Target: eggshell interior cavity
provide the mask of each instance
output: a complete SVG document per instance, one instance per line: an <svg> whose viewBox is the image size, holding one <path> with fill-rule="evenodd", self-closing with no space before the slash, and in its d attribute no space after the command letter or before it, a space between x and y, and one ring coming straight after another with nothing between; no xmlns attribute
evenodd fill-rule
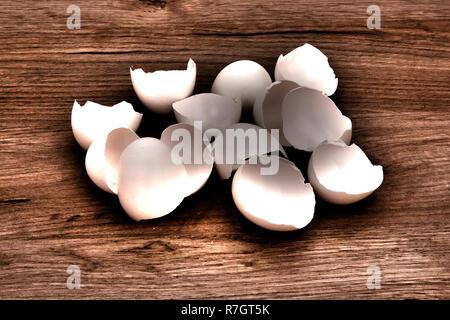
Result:
<svg viewBox="0 0 450 320"><path fill-rule="evenodd" d="M191 59L189 59L186 70L156 71L147 73L140 69L130 70L131 78L134 89L141 102L149 109L156 113L163 114L169 114L172 110L172 104L176 101L183 99L191 95L194 89L196 80L196 63Z"/></svg>
<svg viewBox="0 0 450 320"><path fill-rule="evenodd" d="M237 171L233 179L232 186L232 196L237 207L245 217L254 223L266 229L277 231L290 231L303 228L310 223L314 215L315 199L313 189L309 183L304 184L304 177L298 168L291 162L285 159L277 157L279 162L279 169L277 173L273 175L262 175L261 172L263 165L259 163L253 164L247 163L241 166Z"/></svg>
<svg viewBox="0 0 450 320"><path fill-rule="evenodd" d="M222 95L234 98L240 98L242 102L244 112L251 109L257 97L264 91L266 87L270 85L272 81L268 72L259 64L253 61L247 60L239 60L228 65L223 69L219 73L215 79L212 86L211 92Z"/></svg>
<svg viewBox="0 0 450 320"><path fill-rule="evenodd" d="M288 80L296 82L301 86L318 90L329 96L335 92L338 84L338 80L328 62L328 59L319 49L307 43L302 46L295 49L285 56L282 55L278 58L275 69L275 80Z"/></svg>
<svg viewBox="0 0 450 320"><path fill-rule="evenodd" d="M383 170L381 166L377 165L373 165L365 154L357 145L353 144L349 146L340 141L325 141L318 146L313 152L308 165L308 177L310 182L320 197L329 202L337 204L347 204L356 202L366 197L378 188L381 184L383 180Z"/></svg>
<svg viewBox="0 0 450 320"><path fill-rule="evenodd" d="M202 94L198 94L173 103L173 108L176 119L180 123L186 123L194 125L194 121L201 121L202 123L203 131L212 128L222 129L230 126L238 122L241 116L242 107L240 99L234 99L229 97L211 93L204 93Z"/></svg>
<svg viewBox="0 0 450 320"><path fill-rule="evenodd" d="M176 164L172 162L170 147L159 139L146 137L134 141L127 146L120 157L118 187L118 194L119 200L123 208L128 215L135 220L139 220L157 218L165 215L173 211L182 201L188 192L189 182L184 164Z"/></svg>
<svg viewBox="0 0 450 320"><path fill-rule="evenodd" d="M343 115L331 99L316 90L305 88L298 88L289 92L283 101L282 111L283 127L284 136L290 144L297 149L311 152L322 142L326 140L341 140L347 144L350 143L352 132L352 124L350 119Z"/></svg>
<svg viewBox="0 0 450 320"><path fill-rule="evenodd" d="M108 134L105 145L104 158L105 156L107 172L106 173L106 182L109 188L113 193L117 194L118 192L117 188L118 178L118 174L120 157L122 153L128 145L140 137L133 131L126 128L119 128L114 130L113 130Z"/></svg>
<svg viewBox="0 0 450 320"><path fill-rule="evenodd" d="M98 187L107 192L112 193L114 192L108 187L106 180L107 171L106 164L106 160L104 155L105 149L106 140L106 136L102 136L94 141L89 147L85 157L85 165L86 171L89 177Z"/></svg>
<svg viewBox="0 0 450 320"><path fill-rule="evenodd" d="M253 107L253 114L255 122L262 127L270 129L280 129L280 143L284 146L291 146L291 145L284 136L282 129L282 103L287 93L299 87L299 85L292 81L285 80L281 81L277 81L273 83L257 98Z"/></svg>
<svg viewBox="0 0 450 320"><path fill-rule="evenodd" d="M202 140L202 131L189 124L179 123L170 126L163 131L160 140L170 147L172 153L172 157L177 157L184 164L188 178L188 192L187 196L192 194L199 190L207 181L211 173L214 162L212 154L212 150L209 142Z"/></svg>
<svg viewBox="0 0 450 320"><path fill-rule="evenodd" d="M108 135L105 135L95 140L90 146L86 154L85 161L85 165L88 175L95 184L104 191L111 193L117 193L117 183L119 159L122 152L129 143L139 138L133 130L126 128L113 129Z"/></svg>
<svg viewBox="0 0 450 320"><path fill-rule="evenodd" d="M266 154L280 152L287 158L284 148L280 145L278 137L271 134L271 132L256 125L248 123L238 123L231 126L222 132L222 139L215 139L212 145L214 150L215 166L217 173L221 179L227 179L231 177L233 171L237 170L248 158ZM227 133L226 131L234 133L232 135ZM249 140L252 139L253 143Z"/></svg>
<svg viewBox="0 0 450 320"><path fill-rule="evenodd" d="M75 138L82 148L88 149L92 142L98 138L107 135L111 130L122 127L136 131L141 122L142 114L135 112L132 105L124 101L111 107L104 106L90 101L87 101L84 106L80 106L76 100L75 100L73 105L71 117L72 130Z"/></svg>

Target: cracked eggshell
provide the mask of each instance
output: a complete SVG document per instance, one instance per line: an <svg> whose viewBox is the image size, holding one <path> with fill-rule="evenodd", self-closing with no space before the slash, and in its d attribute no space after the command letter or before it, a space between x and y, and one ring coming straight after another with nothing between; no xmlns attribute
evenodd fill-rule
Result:
<svg viewBox="0 0 450 320"><path fill-rule="evenodd" d="M352 124L350 119L342 114L331 99L316 90L305 88L300 88L292 90L288 93L283 101L282 111L283 127L283 132L284 136L291 145L297 149L311 152L322 142L326 140L341 140L347 144L350 143L352 132Z"/></svg>
<svg viewBox="0 0 450 320"><path fill-rule="evenodd" d="M107 166L106 177L106 181L109 188L116 194L118 193L118 181L119 171L120 157L126 147L134 141L139 139L139 137L134 131L124 128L120 128L111 131L108 135L106 140L104 156L105 156Z"/></svg>
<svg viewBox="0 0 450 320"><path fill-rule="evenodd" d="M119 128L113 130L107 135L98 138L91 144L86 154L85 161L85 166L87 173L90 178L98 187L107 192L117 194L117 183L119 159L121 154L127 145L133 141L139 138L133 130L126 128Z"/></svg>
<svg viewBox="0 0 450 320"><path fill-rule="evenodd" d="M161 217L173 211L182 201L188 192L188 181L186 170L183 164L175 164L171 158L171 151L170 147L160 140L154 138L146 137L134 141L125 148L120 157L119 165L118 194L119 200L125 212L136 221Z"/></svg>
<svg viewBox="0 0 450 320"><path fill-rule="evenodd" d="M87 101L84 106L80 106L75 99L72 110L71 121L72 130L75 138L82 148L88 149L92 142L98 138L107 135L111 130L122 127L128 128L134 131L136 131L141 122L142 114L135 112L132 105L124 101L111 107L104 106L90 101Z"/></svg>
<svg viewBox="0 0 450 320"><path fill-rule="evenodd" d="M194 89L196 78L196 63L191 59L189 59L186 70L156 71L147 73L140 69L132 70L130 67L130 73L133 87L140 100L147 108L156 113L163 114L169 114L172 110L172 104L176 101L183 99L191 95Z"/></svg>
<svg viewBox="0 0 450 320"><path fill-rule="evenodd" d="M107 192L113 193L106 183L106 171L107 173L106 165L106 161L104 155L106 140L106 136L102 136L94 141L90 146L86 154L85 161L85 165L86 171L89 177L98 187Z"/></svg>
<svg viewBox="0 0 450 320"><path fill-rule="evenodd" d="M222 131L222 139L218 139L216 138L212 145L214 151L215 165L216 171L222 180L229 179L234 171L238 169L245 161L247 159L254 156L261 156L269 153L280 152L286 157L287 156L277 137L271 134L262 128L256 125L248 123L237 123ZM248 138L251 131L255 132L256 143L252 144ZM238 150L238 141L245 142L244 150ZM230 154L234 156L232 161L226 161ZM228 137L226 131L234 133ZM234 139L234 143L230 143L230 139ZM264 144L261 138L265 139L266 143Z"/></svg>
<svg viewBox="0 0 450 320"><path fill-rule="evenodd" d="M201 93L173 103L173 108L175 116L178 122L194 125L194 121L202 121L203 131L212 128L222 129L230 126L238 122L241 116L242 107L240 100L212 93Z"/></svg>
<svg viewBox="0 0 450 320"><path fill-rule="evenodd" d="M233 98L239 98L242 102L244 112L248 110L250 111L257 97L264 91L266 87L270 85L272 81L268 72L259 64L253 61L247 60L239 60L228 65L223 69L219 73L215 79L212 86L211 92Z"/></svg>
<svg viewBox="0 0 450 320"><path fill-rule="evenodd" d="M241 166L237 171L233 179L232 186L232 195L235 203L240 212L249 220L263 228L276 231L290 231L303 228L310 223L314 215L315 201L315 196L312 188L309 182L305 184L303 175L300 171L293 163L288 160L274 156L269 156L269 158L278 158L279 164L279 168L276 174L270 175L261 175L261 168L265 166L259 163L253 164L247 163Z"/></svg>
<svg viewBox="0 0 450 320"><path fill-rule="evenodd" d="M172 157L179 157L185 167L188 178L188 196L199 190L207 181L212 171L214 161L213 159L211 147L209 142L203 140L203 133L198 129L191 125L183 123L168 126L161 134L161 141L168 145L171 148ZM187 148L183 149L178 146L180 146ZM186 150L187 154L184 154L184 150Z"/></svg>
<svg viewBox="0 0 450 320"><path fill-rule="evenodd" d="M262 127L269 129L276 129L280 130L280 143L284 146L291 146L291 145L284 136L282 129L282 103L286 95L291 91L299 87L299 85L293 81L284 80L280 81L277 81L268 86L264 92L258 96L258 97L255 101L253 108L253 116L256 123Z"/></svg>
<svg viewBox="0 0 450 320"><path fill-rule="evenodd" d="M308 165L308 178L314 189L322 199L335 204L348 204L356 202L368 196L380 186L383 180L383 168L378 165L373 165L365 154L357 145L353 144L349 146L340 141L324 141L313 152Z"/></svg>
<svg viewBox="0 0 450 320"><path fill-rule="evenodd" d="M318 49L307 43L302 46L295 49L286 55L287 56L280 55L276 64L275 71L275 80L289 80L298 83L301 87L305 87L318 90L329 96L335 92L338 84L338 80L328 62L328 58Z"/></svg>

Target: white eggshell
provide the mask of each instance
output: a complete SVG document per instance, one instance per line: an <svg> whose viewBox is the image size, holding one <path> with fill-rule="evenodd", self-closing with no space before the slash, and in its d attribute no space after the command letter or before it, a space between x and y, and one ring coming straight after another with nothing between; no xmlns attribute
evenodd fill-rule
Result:
<svg viewBox="0 0 450 320"><path fill-rule="evenodd" d="M167 144L172 149L172 158L178 157L180 162L184 163L188 178L188 192L187 196L192 194L199 190L207 181L211 173L214 162L212 155L212 151L209 142L202 139L203 135L202 131L189 124L179 123L170 126L163 131L161 135L161 141Z"/></svg>
<svg viewBox="0 0 450 320"><path fill-rule="evenodd" d="M313 152L308 165L308 178L314 189L322 199L335 204L348 204L356 202L368 196L380 186L383 180L383 168L380 166L374 166L360 148L354 144L349 146L340 141L324 141Z"/></svg>
<svg viewBox="0 0 450 320"><path fill-rule="evenodd" d="M85 161L85 165L87 173L90 178L98 187L107 192L112 193L117 193L117 182L119 159L122 152L129 143L139 138L133 130L126 128L119 128L113 130L107 135L98 138L91 144L86 154Z"/></svg>
<svg viewBox="0 0 450 320"><path fill-rule="evenodd" d="M250 110L252 107L257 97L264 91L266 87L270 85L272 81L268 72L259 64L253 61L247 60L239 60L228 65L223 69L219 73L215 79L210 92L234 98L240 98L243 106L243 111Z"/></svg>
<svg viewBox="0 0 450 320"><path fill-rule="evenodd" d="M120 203L127 214L136 221L161 217L173 211L182 201L188 192L188 180L186 171L183 164L176 164L171 161L171 148L159 139L146 137L136 140L127 146L120 158L118 186L118 195Z"/></svg>
<svg viewBox="0 0 450 320"><path fill-rule="evenodd" d="M220 139L216 137L212 145L214 150L215 166L217 173L221 179L226 179L230 178L233 171L238 169L248 158L267 154L271 152L280 152L285 156L287 156L277 137L273 135L267 130L253 124L245 123L237 123L222 131L222 135ZM254 143L250 143L250 137L252 137ZM227 134L227 131L233 134ZM231 161L227 160L231 157ZM240 146L238 141L241 141Z"/></svg>
<svg viewBox="0 0 450 320"><path fill-rule="evenodd" d="M176 119L180 123L186 123L194 125L194 121L202 121L203 130L214 128L220 129L228 127L238 122L241 116L242 107L240 99L234 99L229 97L211 93L201 93L173 103L173 108Z"/></svg>
<svg viewBox="0 0 450 320"><path fill-rule="evenodd" d="M311 152L322 142L326 140L341 140L348 144L350 143L352 132L352 124L350 119L342 114L331 99L316 90L305 88L298 88L289 92L283 101L282 108L283 130L284 136L291 145L300 150Z"/></svg>
<svg viewBox="0 0 450 320"><path fill-rule="evenodd" d="M265 175L261 174L261 169L265 166L259 163L253 164L248 163L241 166L237 171L233 179L232 186L232 196L237 207L244 216L255 224L267 229L277 231L289 231L303 228L311 221L314 215L315 199L313 190L309 183L304 184L304 177L298 168L291 162L285 159L274 156L269 156L269 158L278 158L279 164L279 168L276 174L270 175Z"/></svg>
<svg viewBox="0 0 450 320"><path fill-rule="evenodd" d="M193 92L196 80L196 63L191 59L189 59L186 70L156 71L147 73L140 69L130 70L131 78L134 89L141 102L149 109L156 113L163 114L169 114L172 110L172 103L190 96Z"/></svg>
<svg viewBox="0 0 450 320"><path fill-rule="evenodd" d="M286 55L287 56L280 55L276 64L275 71L275 80L289 80L298 83L301 87L305 87L318 90L329 96L335 92L338 84L338 80L328 62L328 58L318 49L307 43L302 46L295 49Z"/></svg>
<svg viewBox="0 0 450 320"><path fill-rule="evenodd" d="M120 157L122 153L128 145L140 137L133 131L126 128L119 128L114 130L113 130L108 134L105 145L105 150L104 155L106 162L106 169L107 167L106 176L106 183L113 193L118 194L118 179L119 171Z"/></svg>
<svg viewBox="0 0 450 320"><path fill-rule="evenodd" d="M292 146L286 139L282 131L282 102L287 94L294 89L299 87L297 83L286 80L281 81L277 81L268 86L264 92L258 96L258 97L255 101L253 108L253 114L255 122L263 128L272 129L280 129L280 143L284 146Z"/></svg>
<svg viewBox="0 0 450 320"><path fill-rule="evenodd" d="M106 161L104 155L106 140L106 136L102 136L94 141L90 146L86 154L85 161L85 165L86 171L89 177L98 187L107 192L113 193L111 189L108 186L106 180L107 171L106 166Z"/></svg>
<svg viewBox="0 0 450 320"><path fill-rule="evenodd" d="M72 130L76 140L84 149L88 149L91 143L98 138L104 136L114 129L122 127L136 131L140 124L143 114L135 112L132 105L124 101L111 107L104 106L93 102L87 101L84 106L80 106L75 99L72 110L71 119Z"/></svg>

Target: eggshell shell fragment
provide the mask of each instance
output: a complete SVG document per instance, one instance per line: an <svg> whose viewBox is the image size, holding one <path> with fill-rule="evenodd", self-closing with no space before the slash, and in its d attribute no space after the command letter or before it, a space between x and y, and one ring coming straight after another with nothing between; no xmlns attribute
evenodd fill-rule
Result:
<svg viewBox="0 0 450 320"><path fill-rule="evenodd" d="M113 129L108 135L96 139L90 146L86 154L85 163L87 174L96 185L103 190L110 193L117 193L117 182L119 159L122 152L129 143L139 138L133 130L126 128Z"/></svg>
<svg viewBox="0 0 450 320"><path fill-rule="evenodd" d="M171 212L180 204L187 193L187 187L188 183L186 170L183 164L173 164L171 157L171 148L159 139L146 137L136 140L127 146L120 157L118 188L118 194L119 200L123 208L128 215L135 220L149 219L161 217Z"/></svg>
<svg viewBox="0 0 450 320"><path fill-rule="evenodd" d="M228 127L238 122L241 116L242 107L240 99L236 99L211 93L201 93L173 103L173 108L176 119L180 123L186 123L194 125L194 121L202 121L203 130L214 128L220 129Z"/></svg>
<svg viewBox="0 0 450 320"><path fill-rule="evenodd" d="M147 73L140 69L130 70L131 78L134 89L141 102L149 109L156 113L163 114L169 114L172 110L172 103L190 96L193 92L196 80L196 63L191 59L189 59L186 70L156 71Z"/></svg>
<svg viewBox="0 0 450 320"><path fill-rule="evenodd" d="M313 190L309 183L304 184L304 178L299 169L291 162L285 159L277 157L279 162L279 169L277 173L273 175L262 175L261 172L263 165L259 163L253 164L248 163L241 166L237 171L233 179L232 188L232 195L235 203L238 208L245 217L254 223L266 229L277 231L290 231L302 228L309 224L314 215L315 199Z"/></svg>
<svg viewBox="0 0 450 320"><path fill-rule="evenodd" d="M132 105L124 101L111 107L104 106L90 101L87 101L84 106L80 106L75 99L72 111L71 120L72 130L76 140L84 149L88 149L92 142L98 138L107 135L111 130L122 127L130 129L134 131L139 127L143 114L135 112Z"/></svg>
<svg viewBox="0 0 450 320"><path fill-rule="evenodd" d="M352 125L351 120L343 115L331 99L316 90L305 88L299 88L293 90L288 93L283 101L282 111L283 127L283 133L288 142L297 149L311 152L322 142L326 140L341 140L347 144L351 143Z"/></svg>
<svg viewBox="0 0 450 320"><path fill-rule="evenodd" d="M275 71L275 80L289 80L298 83L300 86L318 90L329 96L335 92L338 84L338 80L335 76L333 69L329 66L328 59L321 51L310 44L307 43L302 46L295 49L286 55L287 56L280 55L276 64Z"/></svg>
<svg viewBox="0 0 450 320"><path fill-rule="evenodd" d="M86 171L89 177L98 187L107 192L113 193L106 183L106 174L107 176L106 161L104 155L106 140L106 136L102 136L94 141L90 146L86 154L85 161L85 165Z"/></svg>
<svg viewBox="0 0 450 320"><path fill-rule="evenodd" d="M265 89L272 81L268 72L259 64L253 61L247 60L239 60L228 65L223 69L219 73L215 79L210 92L234 98L240 98L243 106L243 111L251 110L255 100Z"/></svg>
<svg viewBox="0 0 450 320"><path fill-rule="evenodd" d="M268 86L264 92L257 98L253 107L253 114L255 122L263 128L272 129L280 129L280 143L284 146L292 146L286 139L282 131L282 102L287 94L294 89L299 87L297 83L286 80L281 81L277 81Z"/></svg>
<svg viewBox="0 0 450 320"><path fill-rule="evenodd" d="M184 165L188 176L188 185L187 183L188 192L187 196L192 194L199 190L207 181L211 173L214 162L210 145L208 142L202 140L202 132L198 129L191 125L183 123L179 123L170 126L163 131L161 135L161 141L167 144L171 149L172 157L178 156ZM179 145L186 146L187 154L180 155ZM173 154L175 151L176 155Z"/></svg>
<svg viewBox="0 0 450 320"><path fill-rule="evenodd" d="M129 144L140 138L135 132L130 130L126 128L119 128L114 130L113 130L108 134L105 145L105 150L104 154L106 161L107 166L107 170L106 181L108 186L113 192L113 193L117 194L118 173L121 154Z"/></svg>
<svg viewBox="0 0 450 320"><path fill-rule="evenodd" d="M238 123L231 126L222 132L222 140L216 139L213 144L214 156L216 160L215 163L215 167L218 174L221 179L227 179L231 177L233 171L237 170L245 161L247 159L254 156L264 155L269 153L280 152L285 156L287 156L284 149L280 144L278 139L266 130L256 125L247 123ZM253 138L255 143L250 143L251 132L255 133ZM234 133L232 136L226 133L227 130ZM232 161L226 161L232 155ZM242 142L241 147L238 141Z"/></svg>
<svg viewBox="0 0 450 320"><path fill-rule="evenodd" d="M368 196L380 186L383 180L383 170L381 166L374 166L360 148L354 144L349 146L340 141L325 141L318 146L313 152L308 165L308 177L310 182L320 197L329 202L337 204L348 204L356 202Z"/></svg>

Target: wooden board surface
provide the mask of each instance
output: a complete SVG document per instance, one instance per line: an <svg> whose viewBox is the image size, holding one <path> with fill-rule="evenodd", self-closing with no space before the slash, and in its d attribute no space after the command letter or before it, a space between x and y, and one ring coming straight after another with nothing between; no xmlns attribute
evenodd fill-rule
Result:
<svg viewBox="0 0 450 320"><path fill-rule="evenodd" d="M450 298L450 192L450 91L450 3L446 1L376 1L381 9L381 30L368 30L366 8L373 2L333 1L180 1L29 1L0 1L0 298L122 298L126 299L239 298L307 299L314 298L426 298ZM196 61L198 68L196 92L208 92L215 76L226 64L239 59L252 59L263 65L272 74L278 54L285 53L306 42L315 45L327 55L339 79L339 87L332 99L353 122L355 143L362 147L373 162L384 166L385 180L380 189L367 199L351 206L332 206L319 201L314 221L303 231L282 234L265 231L253 225L240 215L231 198L230 182L223 182L214 174L200 192L186 199L176 211L160 220L135 223L122 210L116 198L97 189L85 174L84 152L73 139L70 124L70 114L74 98L83 103L89 99L109 106L126 99L140 111L146 111L133 91L129 75L130 65L150 70L183 68L190 56ZM146 112L139 133L144 136L156 136L175 119L171 116L162 117ZM68 30L66 7L77 4L81 10L81 30ZM81 290L68 290L66 267L77 264L81 270ZM381 271L381 289L369 290L366 285L370 265L379 266ZM288 154L303 170L308 159L307 155L292 151Z"/></svg>

